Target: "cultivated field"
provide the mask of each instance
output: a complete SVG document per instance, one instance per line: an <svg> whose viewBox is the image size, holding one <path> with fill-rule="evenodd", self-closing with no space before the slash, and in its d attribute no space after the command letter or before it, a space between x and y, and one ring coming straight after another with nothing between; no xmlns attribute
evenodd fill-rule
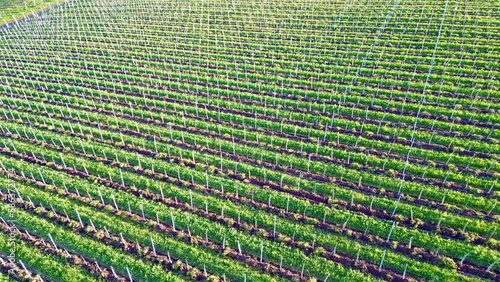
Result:
<svg viewBox="0 0 500 282"><path fill-rule="evenodd" d="M500 281L500 153L500 3L496 1L456 0L191 0L72 0L0 26L0 278L26 281L366 281Z"/></svg>

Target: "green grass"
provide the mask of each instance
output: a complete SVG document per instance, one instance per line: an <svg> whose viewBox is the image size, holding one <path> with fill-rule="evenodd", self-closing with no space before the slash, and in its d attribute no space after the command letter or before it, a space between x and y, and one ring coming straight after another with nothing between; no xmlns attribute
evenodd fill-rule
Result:
<svg viewBox="0 0 500 282"><path fill-rule="evenodd" d="M5 24L5 21L9 22L13 22L14 20L18 20L32 13L45 9L58 3L63 2L63 0L0 0L0 26Z"/></svg>

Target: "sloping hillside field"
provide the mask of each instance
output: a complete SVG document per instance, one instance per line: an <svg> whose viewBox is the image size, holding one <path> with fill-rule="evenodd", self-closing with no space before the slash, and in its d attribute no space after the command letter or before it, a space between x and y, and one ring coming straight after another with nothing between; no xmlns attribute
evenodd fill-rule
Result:
<svg viewBox="0 0 500 282"><path fill-rule="evenodd" d="M49 281L500 281L500 2L469 0L277 0L71 0L0 26L0 280Z"/></svg>

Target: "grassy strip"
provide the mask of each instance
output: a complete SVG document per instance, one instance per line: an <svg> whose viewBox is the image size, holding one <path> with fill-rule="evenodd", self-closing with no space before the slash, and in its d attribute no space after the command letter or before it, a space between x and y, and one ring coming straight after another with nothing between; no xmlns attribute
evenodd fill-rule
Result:
<svg viewBox="0 0 500 282"><path fill-rule="evenodd" d="M0 27L4 26L5 22L10 23L14 22L26 16L30 16L39 11L41 11L58 4L65 0L35 0L31 1L25 0L0 0Z"/></svg>

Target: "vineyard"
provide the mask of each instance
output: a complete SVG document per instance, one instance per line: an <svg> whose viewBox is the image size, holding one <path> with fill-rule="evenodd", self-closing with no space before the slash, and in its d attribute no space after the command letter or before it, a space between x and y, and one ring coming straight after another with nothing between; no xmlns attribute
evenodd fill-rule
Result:
<svg viewBox="0 0 500 282"><path fill-rule="evenodd" d="M500 5L499 1L455 0L68 0L1 23L0 35L0 281L412 281L500 281L500 129ZM0 0L0 14L11 8Z"/></svg>

